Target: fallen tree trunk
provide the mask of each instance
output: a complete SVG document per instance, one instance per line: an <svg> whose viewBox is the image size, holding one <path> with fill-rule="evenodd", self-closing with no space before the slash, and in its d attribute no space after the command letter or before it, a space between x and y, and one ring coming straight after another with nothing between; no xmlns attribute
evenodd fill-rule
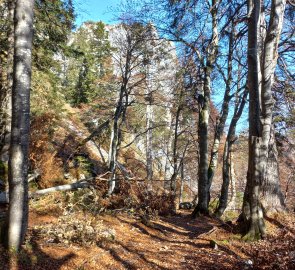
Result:
<svg viewBox="0 0 295 270"><path fill-rule="evenodd" d="M51 193L58 191L67 191L74 190L80 188L86 188L92 185L90 184L92 183L85 181L79 181L81 182L76 182L72 184L70 184L62 185L45 189L39 190L35 192L29 194L29 198L33 198Z"/></svg>
<svg viewBox="0 0 295 270"><path fill-rule="evenodd" d="M70 184L62 185L45 189L34 191L36 192L29 193L29 199L34 198L45 195L55 192L60 191L68 191L75 190L81 188L86 188L92 186L93 186L93 184L90 180L98 179L101 181L109 182L109 180L110 179L93 177L94 178L90 178ZM7 192L0 192L0 204L5 204L9 203L9 193ZM126 181L133 182L146 182L146 179L138 179L132 178L128 177L130 178L125 179ZM167 181L170 182L170 180L164 180L160 179L158 180L154 179L151 181L158 182L163 182ZM113 180L117 182L124 180L122 179ZM119 164L122 166L122 164L118 163Z"/></svg>
<svg viewBox="0 0 295 270"><path fill-rule="evenodd" d="M62 185L45 189L39 190L38 190L35 192L29 194L29 198L34 198L58 191L67 191L74 190L80 188L86 188L91 186L92 185L91 183L84 180L85 181L81 181L71 184ZM0 204L4 204L9 203L9 193L7 192L3 192L1 193L0 194Z"/></svg>

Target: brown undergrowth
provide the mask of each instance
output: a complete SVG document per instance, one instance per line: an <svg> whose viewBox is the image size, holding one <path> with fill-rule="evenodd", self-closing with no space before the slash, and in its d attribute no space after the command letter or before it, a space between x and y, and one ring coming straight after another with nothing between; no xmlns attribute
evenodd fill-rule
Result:
<svg viewBox="0 0 295 270"><path fill-rule="evenodd" d="M208 217L202 217L192 220L188 211L182 211L170 216L159 216L148 223L143 222L139 214L128 211L115 211L98 214L67 207L61 203L64 195L52 196L31 203L29 231L26 241L19 255L15 257L12 263L14 269L22 270L41 269L72 269L76 270L87 269L119 269L174 269L178 270L195 269L293 269L295 257L295 216L289 213L270 217L266 219L269 236L263 240L251 243L246 243L241 240L240 235L234 233L234 224L225 224L220 220ZM1 250L0 261L1 269L8 269L8 254Z"/></svg>

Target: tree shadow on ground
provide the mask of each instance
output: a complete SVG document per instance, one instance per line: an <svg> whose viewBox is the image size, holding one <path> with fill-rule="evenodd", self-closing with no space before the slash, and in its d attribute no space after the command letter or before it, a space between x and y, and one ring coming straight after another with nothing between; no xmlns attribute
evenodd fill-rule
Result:
<svg viewBox="0 0 295 270"><path fill-rule="evenodd" d="M151 227L143 224L139 221L135 221L124 217L118 216L118 220L122 223L132 227L130 231L136 231L143 236L117 240L110 246L103 248L110 253L114 260L118 262L124 269L157 269L161 270L176 269L182 270L193 269L232 269L238 267L233 269L242 269L243 267L241 257L227 247L220 244L216 251L211 247L209 238L204 237L203 233L208 233L214 226L211 224L202 224L202 222L195 222L189 223L193 220L185 217L179 221L177 217L165 218L165 223L161 217L158 222L154 222Z"/></svg>
<svg viewBox="0 0 295 270"><path fill-rule="evenodd" d="M295 234L295 230L292 228L291 228L277 220L278 219L275 219L266 215L265 216L265 220L266 220L271 223L278 227L278 228L286 230L293 234Z"/></svg>
<svg viewBox="0 0 295 270"><path fill-rule="evenodd" d="M165 222L169 224L169 226L156 222L155 224L155 228L159 230L163 231L167 233L171 233L184 236L189 238L190 239L194 239L198 237L203 234L210 232L210 231L215 227L210 224L200 223L196 223L196 224L191 220L186 218L185 217L183 221L173 221L170 219L165 219Z"/></svg>
<svg viewBox="0 0 295 270"><path fill-rule="evenodd" d="M74 253L70 252L66 255L58 258L51 256L43 251L39 244L38 244L36 240L37 236L32 235L30 242L23 246L22 246L20 251L16 254L10 254L5 251L1 252L0 261L1 269L20 270L43 270L47 269L56 270L61 269L63 265L67 263L71 259L76 256Z"/></svg>
<svg viewBox="0 0 295 270"><path fill-rule="evenodd" d="M163 267L152 261L146 258L146 255L142 252L139 251L134 248L127 247L127 245L122 244L124 243L117 242L118 245L120 245L120 248L110 248L109 251L113 258L118 262L128 269L134 270L139 269L139 265L143 266L144 265L148 267L151 269L168 270L168 268ZM122 254L128 254L129 259L123 258ZM134 258L129 258L132 256Z"/></svg>
<svg viewBox="0 0 295 270"><path fill-rule="evenodd" d="M215 220L212 219L207 217L200 217L196 219L192 219L190 215L191 214L179 214L172 218L168 217L164 217L160 220L164 222L164 223L169 225L169 226L161 224L163 223L156 222L156 227L162 230L172 233L174 233L188 237L190 239L194 239L199 237L200 235L208 233L213 229L216 224Z"/></svg>

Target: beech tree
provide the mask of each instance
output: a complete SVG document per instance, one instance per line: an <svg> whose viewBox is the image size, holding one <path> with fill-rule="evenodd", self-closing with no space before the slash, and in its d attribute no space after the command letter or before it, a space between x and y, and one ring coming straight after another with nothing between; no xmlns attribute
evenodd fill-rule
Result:
<svg viewBox="0 0 295 270"><path fill-rule="evenodd" d="M11 93L13 78L12 80L13 66L13 61L14 39L14 26L13 22L15 5L15 0L7 0L8 10L8 16L6 24L7 30L6 42L6 48L1 49L1 58L5 59L6 65L1 65L0 69L2 69L0 72L1 79L0 86L1 91L0 94L0 142L0 159L3 163L8 161L8 156L10 140L11 118ZM7 68L4 70L5 66Z"/></svg>
<svg viewBox="0 0 295 270"><path fill-rule="evenodd" d="M262 238L265 234L265 226L263 217L266 210L270 207L271 209L283 207L282 195L280 189L276 148L272 118L272 114L274 103L272 95L272 89L274 78L274 73L277 61L278 53L278 46L283 23L284 12L286 0L272 0L271 5L271 11L269 21L269 25L265 27L266 22L264 13L265 7L263 1L255 0L248 0L248 83L250 99L249 104L249 152L247 182L244 198L243 209L243 219L247 226L247 233L244 238L251 239Z"/></svg>
<svg viewBox="0 0 295 270"><path fill-rule="evenodd" d="M144 47L144 43L148 40L147 30L141 24L131 24L123 23L115 28L114 29L112 35L114 35L113 41L111 43L113 47L117 48L117 52L114 54L113 59L114 63L118 66L118 70L114 70L119 79L119 92L113 117L108 164L111 175L109 181L109 186L108 195L112 194L116 186L116 175L117 159L118 153L122 139L122 126L125 122L126 118L126 112L127 108L132 102L130 95L134 88L138 87L144 83L146 77L144 73L140 71L140 67L143 67L143 59L140 57Z"/></svg>
<svg viewBox="0 0 295 270"><path fill-rule="evenodd" d="M8 248L18 250L24 239L28 223L28 182L27 178L28 170L28 152L29 142L30 120L30 95L31 73L31 60L33 29L33 14L34 0L17 0L15 10L15 27L14 31L15 35L14 52L13 82L12 93L12 129L9 162L9 198L8 221Z"/></svg>
<svg viewBox="0 0 295 270"><path fill-rule="evenodd" d="M247 102L248 90L244 90L244 91L237 99L235 103L234 113L232 118L230 124L224 148L223 159L222 176L223 180L219 202L218 208L215 210L215 214L220 217L226 209L228 205L228 197L229 185L232 180L233 175L232 174L232 161L231 156L233 145L236 139L236 129L237 123L241 116L244 108Z"/></svg>
<svg viewBox="0 0 295 270"><path fill-rule="evenodd" d="M220 112L217 121L216 119L216 124L213 142L208 169L208 196L210 202L210 190L218 163L219 149L221 140L226 124L227 119L230 112L230 103L233 98L236 94L232 94L232 91L234 84L240 84L234 79L235 70L235 66L240 66L241 58L235 60L236 56L237 46L241 41L241 37L243 37L242 31L237 32L237 28L242 28L239 24L239 17L244 16L243 11L243 3L237 3L234 1L229 4L228 9L226 13L226 22L221 31L220 32L220 50L222 51L221 56L218 57L216 66L218 67L218 72L223 76L221 76L224 82L224 88L225 88ZM228 50L224 63L220 64L220 59L222 59L223 50ZM223 42L227 48L222 49ZM240 76L238 80L244 79ZM212 86L213 90L214 90L214 85ZM220 95L219 91L216 92ZM237 91L241 91L238 88ZM240 36L238 39L238 35Z"/></svg>
<svg viewBox="0 0 295 270"><path fill-rule="evenodd" d="M211 23L212 23L211 32L210 42L207 48L206 53L203 59L204 71L205 72L203 82L203 86L201 92L198 97L198 99L202 99L200 107L198 128L199 144L199 168L198 191L198 203L192 214L193 218L194 217L199 214L208 214L209 199L209 186L210 188L208 177L208 145L209 141L208 132L209 121L211 94L211 76L216 61L218 50L218 22L217 17L218 5L218 1L212 0L212 3L210 7ZM207 58L205 63L204 58Z"/></svg>

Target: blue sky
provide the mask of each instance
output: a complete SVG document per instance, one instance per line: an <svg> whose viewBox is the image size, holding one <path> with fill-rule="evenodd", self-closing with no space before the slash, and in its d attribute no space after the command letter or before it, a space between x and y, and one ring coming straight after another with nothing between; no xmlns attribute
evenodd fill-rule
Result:
<svg viewBox="0 0 295 270"><path fill-rule="evenodd" d="M77 14L77 16L76 23L78 27L82 23L88 20L98 21L100 20L110 24L115 22L114 21L114 16L110 10L113 7L117 6L121 1L119 0L74 0L75 9Z"/></svg>
<svg viewBox="0 0 295 270"><path fill-rule="evenodd" d="M74 0L74 5L77 16L76 21L76 26L78 27L84 22L89 20L96 21L102 21L109 24L116 23L115 16L111 10L120 4L123 0ZM247 109L245 109L242 117L241 118L237 127L237 131L239 132L243 129L248 127L248 123L244 120L248 118L246 113ZM223 98L223 94L216 94L212 96L214 101L218 108L220 107L222 98Z"/></svg>

